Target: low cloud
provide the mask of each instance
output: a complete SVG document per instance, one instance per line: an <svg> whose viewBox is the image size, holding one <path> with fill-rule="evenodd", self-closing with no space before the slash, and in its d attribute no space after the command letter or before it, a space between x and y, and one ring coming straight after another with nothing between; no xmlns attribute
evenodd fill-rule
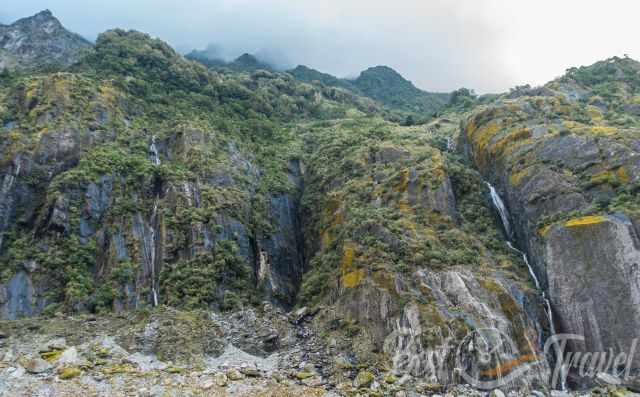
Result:
<svg viewBox="0 0 640 397"><path fill-rule="evenodd" d="M640 10L640 4L626 0L593 1L589 0L539 0L535 2L523 0L398 0L393 2L373 0L325 0L321 2L272 0L115 0L89 3L85 0L24 0L0 6L0 22L6 23L48 7L70 29L92 39L106 29L120 27L144 31L167 41L182 51L214 44L225 60L249 51L279 66L303 64L339 76L355 76L366 67L384 64L394 68L421 88L434 91L449 91L464 86L474 88L479 92L503 91L516 84L540 84L560 75L570 66L588 64L607 57L626 54L640 58L640 45L637 41L638 29L634 19Z"/></svg>

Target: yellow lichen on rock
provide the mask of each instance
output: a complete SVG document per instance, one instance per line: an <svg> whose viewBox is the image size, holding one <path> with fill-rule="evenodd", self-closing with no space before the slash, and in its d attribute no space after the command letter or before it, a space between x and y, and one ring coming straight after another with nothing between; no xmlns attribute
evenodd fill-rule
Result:
<svg viewBox="0 0 640 397"><path fill-rule="evenodd" d="M603 114L599 108L598 107L590 105L586 107L586 111L590 118L594 121L602 121L604 118Z"/></svg>
<svg viewBox="0 0 640 397"><path fill-rule="evenodd" d="M73 367L68 367L60 370L59 374L59 378L63 380L66 380L74 378L80 375L81 375L82 371L80 369Z"/></svg>
<svg viewBox="0 0 640 397"><path fill-rule="evenodd" d="M512 174L509 178L510 184L513 186L518 186L521 182L524 177L528 176L528 169L524 169L519 171Z"/></svg>
<svg viewBox="0 0 640 397"><path fill-rule="evenodd" d="M355 245L349 242L344 244L343 249L343 253L340 267L342 275L342 285L347 288L353 288L359 285L365 277L366 273L364 269L353 270L353 265L355 254Z"/></svg>
<svg viewBox="0 0 640 397"><path fill-rule="evenodd" d="M401 199L398 204L398 207L401 213L402 212L404 214L408 214L408 213L412 212L413 208L410 205L407 199Z"/></svg>
<svg viewBox="0 0 640 397"><path fill-rule="evenodd" d="M490 151L492 155L496 156L500 156L506 152L513 144L517 144L517 142L527 140L531 137L531 131L527 128L513 128L503 137L491 147Z"/></svg>
<svg viewBox="0 0 640 397"><path fill-rule="evenodd" d="M624 166L621 166L617 168L615 172L618 179L621 183L625 184L629 183L631 179L628 175Z"/></svg>
<svg viewBox="0 0 640 397"><path fill-rule="evenodd" d="M578 129L576 128L584 127L584 125L578 122L571 120L566 120L564 121L563 122L563 126L568 129L571 130Z"/></svg>
<svg viewBox="0 0 640 397"><path fill-rule="evenodd" d="M340 207L342 202L338 196L335 196L330 198L324 211L324 218L328 224L320 233L321 247L322 251L326 249L334 242L335 238L332 230L344 222L344 218L343 213Z"/></svg>
<svg viewBox="0 0 640 397"><path fill-rule="evenodd" d="M553 225L551 224L552 225L547 225L539 229L538 230L538 234L543 237L546 237L550 230Z"/></svg>
<svg viewBox="0 0 640 397"><path fill-rule="evenodd" d="M592 134L610 136L608 135L613 135L617 133L618 132L617 128L609 126L594 126L589 129L589 130Z"/></svg>
<svg viewBox="0 0 640 397"><path fill-rule="evenodd" d="M362 269L358 269L360 270L353 271L345 274L342 278L342 283L344 287L349 288L353 288L359 285L365 277L365 271Z"/></svg>
<svg viewBox="0 0 640 397"><path fill-rule="evenodd" d="M390 293L394 294L396 293L395 282L395 277L389 272L385 270L378 270L373 273L372 278L376 285Z"/></svg>
<svg viewBox="0 0 640 397"><path fill-rule="evenodd" d="M349 271L353 265L353 261L355 252L355 246L351 243L345 243L343 249L343 254L341 262L341 269L343 273Z"/></svg>
<svg viewBox="0 0 640 397"><path fill-rule="evenodd" d="M57 361L58 358L62 355L63 351L61 350L53 350L49 351L40 353L41 358L51 363Z"/></svg>
<svg viewBox="0 0 640 397"><path fill-rule="evenodd" d="M607 183L608 184L613 184L617 181L615 174L610 171L604 171L594 175L590 178L590 183L593 185L599 185Z"/></svg>
<svg viewBox="0 0 640 397"><path fill-rule="evenodd" d="M577 218L567 221L564 226L571 228L572 227L577 227L589 225L597 224L605 222L607 218L603 216L586 216L584 217Z"/></svg>
<svg viewBox="0 0 640 397"><path fill-rule="evenodd" d="M465 130L467 137L471 138L475 132L475 131L477 128L475 119L473 119L468 122L468 123Z"/></svg>
<svg viewBox="0 0 640 397"><path fill-rule="evenodd" d="M476 145L476 146L480 151L484 151L490 140L497 134L500 129L500 124L496 120L492 120L484 126L479 128L473 136L473 141Z"/></svg>
<svg viewBox="0 0 640 397"><path fill-rule="evenodd" d="M613 170L609 170L601 172L592 176L590 180L592 185L598 185L606 183L613 185L626 184L630 182L630 178L627 174L623 165Z"/></svg>
<svg viewBox="0 0 640 397"><path fill-rule="evenodd" d="M394 188L395 191L401 193L406 191L408 187L409 177L409 170L407 169L403 169L400 173L400 180L396 186Z"/></svg>

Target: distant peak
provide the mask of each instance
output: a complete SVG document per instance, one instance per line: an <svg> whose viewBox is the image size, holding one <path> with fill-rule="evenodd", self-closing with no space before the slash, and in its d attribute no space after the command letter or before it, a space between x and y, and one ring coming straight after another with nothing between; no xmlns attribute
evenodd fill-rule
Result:
<svg viewBox="0 0 640 397"><path fill-rule="evenodd" d="M253 55L248 53L244 53L235 60L235 62L246 62L257 63L258 61L258 59Z"/></svg>
<svg viewBox="0 0 640 397"><path fill-rule="evenodd" d="M363 73L380 73L391 74L399 76L402 76L396 70L388 66L382 65L378 66L371 67L362 72Z"/></svg>
<svg viewBox="0 0 640 397"><path fill-rule="evenodd" d="M45 9L30 17L28 17L21 20L24 21L36 21L40 22L47 21L51 20L58 21L57 19L49 9Z"/></svg>
<svg viewBox="0 0 640 397"><path fill-rule="evenodd" d="M48 22L52 22L57 25L62 26L60 22L53 14L50 10L46 9L32 16L26 17L18 20L13 23L14 26L21 26L28 25L32 26L41 25Z"/></svg>
<svg viewBox="0 0 640 397"><path fill-rule="evenodd" d="M34 15L34 17L38 17L38 16L42 17L46 17L50 18L53 17L53 13L48 9L44 9L46 10L43 10Z"/></svg>
<svg viewBox="0 0 640 397"><path fill-rule="evenodd" d="M3 59L11 59L13 66L18 69L35 69L45 65L52 65L67 66L77 61L80 57L83 50L91 46L90 42L78 35L67 30L48 8L31 16L19 19L10 25L0 25L0 35L3 39L0 43L0 65L3 64Z"/></svg>

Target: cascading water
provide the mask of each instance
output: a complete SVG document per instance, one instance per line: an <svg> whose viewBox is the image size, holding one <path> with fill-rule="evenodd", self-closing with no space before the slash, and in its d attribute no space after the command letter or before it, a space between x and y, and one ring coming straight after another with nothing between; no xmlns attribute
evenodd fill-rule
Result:
<svg viewBox="0 0 640 397"><path fill-rule="evenodd" d="M156 139L155 135L153 136L152 137L151 142L149 148L149 153L152 163L157 166L161 164L160 158L159 155L156 144L155 143Z"/></svg>
<svg viewBox="0 0 640 397"><path fill-rule="evenodd" d="M493 203L498 212L500 217L507 236L507 241L509 245L512 237L508 211L507 210L500 196L492 185L487 182L485 182L489 189L492 200Z"/></svg>
<svg viewBox="0 0 640 397"><path fill-rule="evenodd" d="M454 140L453 141L452 137L447 137L447 143L446 145L447 151L451 152L455 152L456 146Z"/></svg>
<svg viewBox="0 0 640 397"><path fill-rule="evenodd" d="M151 226L150 230L151 248L150 256L151 262L151 283L152 285L153 303L154 306L158 306L158 296L156 286L156 237L155 228L156 224L158 201L157 203L157 196L154 202L153 212L151 218Z"/></svg>
<svg viewBox="0 0 640 397"><path fill-rule="evenodd" d="M151 264L151 279L153 299L153 305L158 307L158 297L156 285L156 241L157 237L156 235L157 217L158 201L159 197L156 193L154 200L154 206L150 221L151 225L149 232L151 243L151 250L150 254ZM158 151L155 143L156 139L156 135L153 135L150 143L149 150L150 159L155 166L159 166L161 163Z"/></svg>
<svg viewBox="0 0 640 397"><path fill-rule="evenodd" d="M3 230L7 227L7 223L9 219L10 208L12 204L11 193L14 184L20 173L21 167L21 159L19 154L14 161L14 168L13 173L6 174L2 180L2 184L0 187L0 248L2 248L4 235Z"/></svg>
<svg viewBox="0 0 640 397"><path fill-rule="evenodd" d="M506 244L514 251L521 255L527 267L537 289L541 293L545 306L545 310L548 318L551 334L555 335L556 333L551 306L550 302L541 286L537 277L528 259L528 256L522 251L514 247L511 241L513 236L508 213L506 206L494 187L490 183L485 182L489 189L492 201L494 206L498 212L507 236ZM560 386L562 391L566 390L564 369L562 365L563 361L562 352L558 345L554 344L556 352L556 358L560 364L560 374L561 384Z"/></svg>

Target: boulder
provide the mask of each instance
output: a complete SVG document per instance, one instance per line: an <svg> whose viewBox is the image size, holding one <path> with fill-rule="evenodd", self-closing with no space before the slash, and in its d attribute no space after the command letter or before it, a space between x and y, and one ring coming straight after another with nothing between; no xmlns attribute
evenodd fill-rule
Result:
<svg viewBox="0 0 640 397"><path fill-rule="evenodd" d="M228 381L227 375L226 375L223 373L219 372L214 375L214 381L216 385L220 387L224 387L227 385Z"/></svg>
<svg viewBox="0 0 640 397"><path fill-rule="evenodd" d="M80 375L81 375L82 371L78 368L74 367L65 367L60 370L58 375L60 379L67 380L74 378Z"/></svg>
<svg viewBox="0 0 640 397"><path fill-rule="evenodd" d="M32 358L24 363L24 367L26 371L33 374L37 374L45 372L51 369L51 364L45 360L38 358Z"/></svg>
<svg viewBox="0 0 640 397"><path fill-rule="evenodd" d="M353 385L357 388L364 388L369 387L375 378L374 374L368 371L364 370L363 370L358 373L358 374L355 379Z"/></svg>
<svg viewBox="0 0 640 397"><path fill-rule="evenodd" d="M75 347L70 347L62 352L57 361L58 364L66 366L76 366L80 364L81 360L78 351Z"/></svg>
<svg viewBox="0 0 640 397"><path fill-rule="evenodd" d="M236 369L230 369L226 372L226 376L229 380L234 381L238 381L244 379L244 375L239 371Z"/></svg>

